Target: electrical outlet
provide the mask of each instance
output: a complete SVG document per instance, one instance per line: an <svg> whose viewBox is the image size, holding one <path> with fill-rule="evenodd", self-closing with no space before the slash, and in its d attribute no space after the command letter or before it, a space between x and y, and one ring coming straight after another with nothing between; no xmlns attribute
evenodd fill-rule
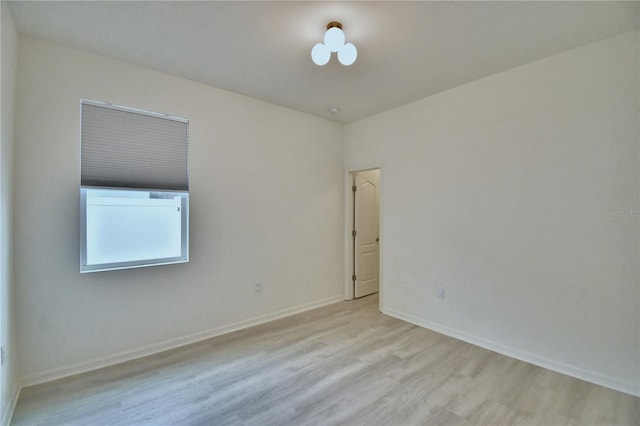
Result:
<svg viewBox="0 0 640 426"><path fill-rule="evenodd" d="M0 365L4 365L6 361L6 352L5 347L3 344L0 348Z"/></svg>
<svg viewBox="0 0 640 426"><path fill-rule="evenodd" d="M437 290L437 297L443 299L445 298L445 288L443 287L438 287Z"/></svg>
<svg viewBox="0 0 640 426"><path fill-rule="evenodd" d="M263 287L262 282L257 282L254 287L254 292L257 294L262 292Z"/></svg>

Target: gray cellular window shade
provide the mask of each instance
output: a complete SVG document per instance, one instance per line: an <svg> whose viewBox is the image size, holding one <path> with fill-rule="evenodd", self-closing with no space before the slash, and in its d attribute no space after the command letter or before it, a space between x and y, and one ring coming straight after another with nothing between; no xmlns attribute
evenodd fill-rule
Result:
<svg viewBox="0 0 640 426"><path fill-rule="evenodd" d="M89 186L127 188L137 188L188 191L188 121L184 119L83 100L82 105L81 130L81 186Z"/></svg>

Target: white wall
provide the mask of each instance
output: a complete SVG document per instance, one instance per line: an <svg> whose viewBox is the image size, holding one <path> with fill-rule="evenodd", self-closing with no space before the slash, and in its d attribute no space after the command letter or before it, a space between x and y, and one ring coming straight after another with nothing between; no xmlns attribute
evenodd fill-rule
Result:
<svg viewBox="0 0 640 426"><path fill-rule="evenodd" d="M489 348L638 395L639 359L639 223L638 32L634 32L519 67L345 126L346 165L383 164L383 311ZM438 286L446 287L446 300L435 296Z"/></svg>
<svg viewBox="0 0 640 426"><path fill-rule="evenodd" d="M12 263L12 226L11 228L13 198L12 193L13 169L14 123L16 66L17 60L17 35L13 18L6 2L0 2L1 23L0 96L1 100L0 113L1 130L0 143L0 305L1 344L6 348L6 363L1 367L0 378L0 416L2 424L7 423L17 396L18 387L17 372L17 351L15 341L15 318L13 306L14 294Z"/></svg>
<svg viewBox="0 0 640 426"><path fill-rule="evenodd" d="M340 127L331 122L200 84L69 48L21 37L19 43L15 180L15 232L18 333L21 377L31 383L113 362L258 321L343 298L343 149ZM79 270L79 118L80 98L93 99L190 118L190 262L186 264L80 275ZM254 283L263 282L262 294L254 294Z"/></svg>

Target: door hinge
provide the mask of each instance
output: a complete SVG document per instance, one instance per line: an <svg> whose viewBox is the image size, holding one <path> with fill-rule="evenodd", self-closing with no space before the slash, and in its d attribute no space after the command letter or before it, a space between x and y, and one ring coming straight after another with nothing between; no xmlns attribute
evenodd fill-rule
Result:
<svg viewBox="0 0 640 426"><path fill-rule="evenodd" d="M354 229L352 232L352 237L356 237L357 233L356 229L355 231Z"/></svg>
<svg viewBox="0 0 640 426"><path fill-rule="evenodd" d="M353 186L352 187L352 191L355 192L356 192L357 188L355 185Z"/></svg>
<svg viewBox="0 0 640 426"><path fill-rule="evenodd" d="M356 275L352 275L352 281L354 281L355 283L356 279Z"/></svg>

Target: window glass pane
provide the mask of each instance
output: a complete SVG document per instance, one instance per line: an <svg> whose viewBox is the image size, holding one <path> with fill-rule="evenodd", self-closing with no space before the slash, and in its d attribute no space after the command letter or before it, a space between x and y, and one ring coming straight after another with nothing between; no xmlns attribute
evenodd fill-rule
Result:
<svg viewBox="0 0 640 426"><path fill-rule="evenodd" d="M82 264L84 272L108 269L115 269L155 264L183 262L188 260L187 236L188 230L188 193L96 188L82 188L83 216L84 228L83 237Z"/></svg>

